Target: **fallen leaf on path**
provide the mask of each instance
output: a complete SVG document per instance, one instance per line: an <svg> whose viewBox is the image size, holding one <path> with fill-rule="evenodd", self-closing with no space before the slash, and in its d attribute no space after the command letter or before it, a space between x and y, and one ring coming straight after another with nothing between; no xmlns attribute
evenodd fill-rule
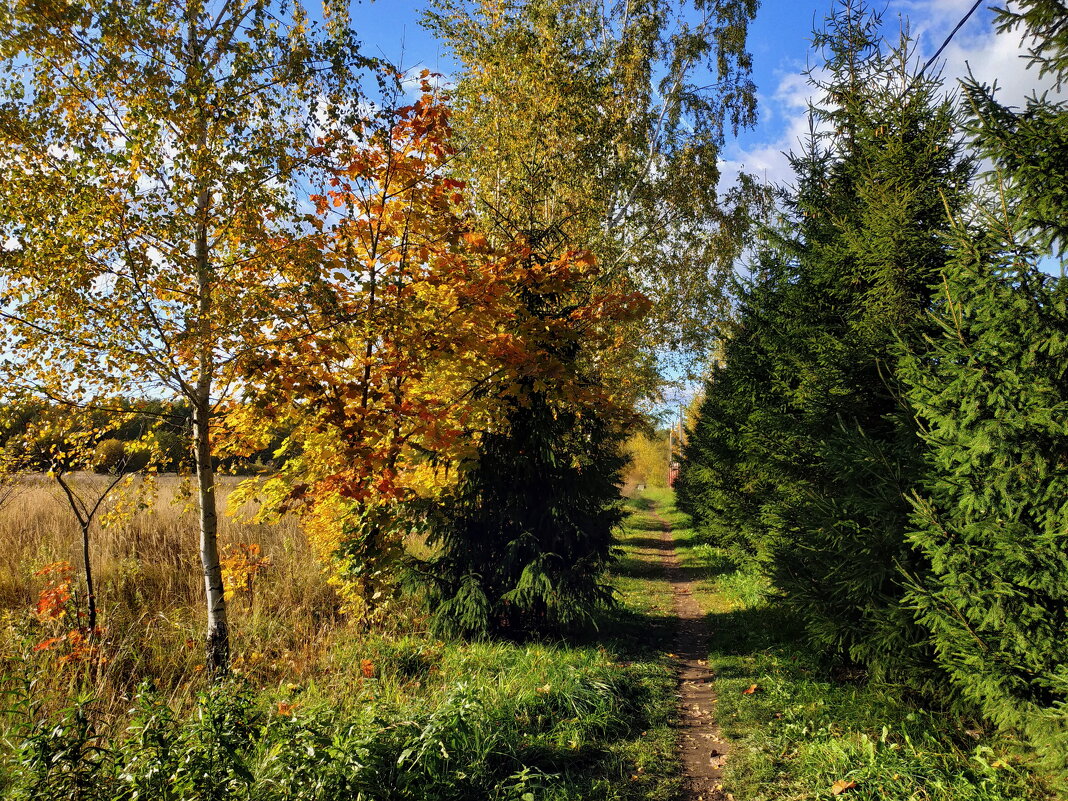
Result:
<svg viewBox="0 0 1068 801"><path fill-rule="evenodd" d="M838 780L831 787L831 793L836 796L846 792L857 787L857 783L854 781Z"/></svg>

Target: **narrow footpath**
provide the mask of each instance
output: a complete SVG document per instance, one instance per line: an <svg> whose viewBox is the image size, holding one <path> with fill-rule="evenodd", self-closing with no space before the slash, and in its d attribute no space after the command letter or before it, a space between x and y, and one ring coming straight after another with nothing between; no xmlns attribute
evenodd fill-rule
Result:
<svg viewBox="0 0 1068 801"><path fill-rule="evenodd" d="M686 781L686 797L688 801L733 801L733 797L722 789L723 767L728 756L728 745L722 737L716 717L715 677L707 662L711 629L703 611L693 595L694 582L687 578L674 547L674 539L670 526L664 518L654 513L655 518L661 525L660 536L665 545L661 553L662 569L672 588L675 614L678 620L673 647L673 654L678 666L679 688L679 736L678 743Z"/></svg>

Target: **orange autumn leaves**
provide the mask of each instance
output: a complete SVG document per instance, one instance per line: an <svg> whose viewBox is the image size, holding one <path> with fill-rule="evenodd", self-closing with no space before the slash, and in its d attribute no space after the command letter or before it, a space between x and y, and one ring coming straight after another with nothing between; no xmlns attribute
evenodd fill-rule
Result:
<svg viewBox="0 0 1068 801"><path fill-rule="evenodd" d="M436 497L456 477L456 467L475 454L480 433L500 429L505 404L520 402L528 392L550 393L560 402L622 415L625 406L598 382L577 374L561 350L595 349L611 340L617 323L642 315L648 306L642 295L603 288L595 257L581 248L564 246L545 256L523 234L481 231L471 211L465 185L447 173L454 154L447 107L424 75L423 95L414 103L392 111L390 124L376 131L344 132L322 138L317 148L336 162L325 188L313 196L317 252L322 261L299 312L286 315L288 329L276 331L278 345L249 366L258 390L257 407L269 419L292 426L285 468L266 488L279 504L303 510L306 530L322 557L334 561L336 583L350 609L383 591L382 570L394 537L382 531L397 515L375 513L412 500Z"/></svg>
<svg viewBox="0 0 1068 801"><path fill-rule="evenodd" d="M45 578L45 587L40 591L35 610L36 619L54 634L35 644L33 651L38 652L48 652L55 656L57 664L61 666L76 665L92 660L102 659L97 643L103 631L98 627L92 630L81 622L85 614L74 607L72 587L74 568L68 561L58 561L46 565L33 574L37 577Z"/></svg>

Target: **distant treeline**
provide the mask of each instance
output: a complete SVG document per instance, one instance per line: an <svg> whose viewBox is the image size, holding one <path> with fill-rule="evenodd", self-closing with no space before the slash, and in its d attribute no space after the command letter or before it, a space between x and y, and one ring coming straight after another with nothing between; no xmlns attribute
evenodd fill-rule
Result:
<svg viewBox="0 0 1068 801"><path fill-rule="evenodd" d="M9 469L47 471L60 462L71 469L90 469L104 474L120 470L133 473L150 466L158 472L188 473L194 469L192 454L192 414L186 401L116 399L111 402L98 402L90 409L77 409L38 400L0 404L0 451ZM217 469L232 474L250 474L273 468L275 453L284 441L286 432L278 432L268 446L240 456L219 457Z"/></svg>
<svg viewBox="0 0 1068 801"><path fill-rule="evenodd" d="M1068 106L1033 97L1022 110L1003 107L989 87L965 81L961 100L948 97L937 78L909 69L909 42L885 53L876 19L852 8L838 15L818 42L827 57L808 144L792 161L796 178L758 240L751 278L740 287L736 324L724 333L725 359L708 380L679 481L680 499L706 533L765 571L821 652L944 703L958 703L1028 741L1060 769L1068 769L1068 280L1042 270L1063 257L1068 215ZM1068 79L1068 36L1063 5L1033 0L999 16L1003 36L1022 25L1038 67ZM997 167L985 182L974 173L985 158Z"/></svg>

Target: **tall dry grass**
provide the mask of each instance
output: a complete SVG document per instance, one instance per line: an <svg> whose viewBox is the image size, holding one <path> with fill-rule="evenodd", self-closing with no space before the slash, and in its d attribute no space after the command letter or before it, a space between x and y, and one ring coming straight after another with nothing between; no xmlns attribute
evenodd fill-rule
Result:
<svg viewBox="0 0 1068 801"><path fill-rule="evenodd" d="M5 660L34 676L40 693L61 697L72 692L71 684L88 685L107 703L121 705L141 680L147 679L176 698L189 697L189 688L202 682L203 579L199 561L197 517L186 482L175 476L160 477L150 502L134 483L104 504L104 525L94 525L90 550L103 635L100 659L77 666L58 665L56 653L34 650L35 645L52 632L32 614L46 579L33 575L44 565L66 559L76 568L74 587L81 587L81 539L77 523L59 488L46 476L21 478L0 509L0 644ZM341 624L336 599L295 520L290 517L271 525L250 523L248 507L220 518L220 546L255 543L270 564L256 573L250 589L231 597L230 612L235 668L265 682L299 679L314 669ZM74 477L74 485L90 496L104 487L105 478L87 474ZM223 478L220 487L220 508L226 509L226 497L239 479Z"/></svg>

